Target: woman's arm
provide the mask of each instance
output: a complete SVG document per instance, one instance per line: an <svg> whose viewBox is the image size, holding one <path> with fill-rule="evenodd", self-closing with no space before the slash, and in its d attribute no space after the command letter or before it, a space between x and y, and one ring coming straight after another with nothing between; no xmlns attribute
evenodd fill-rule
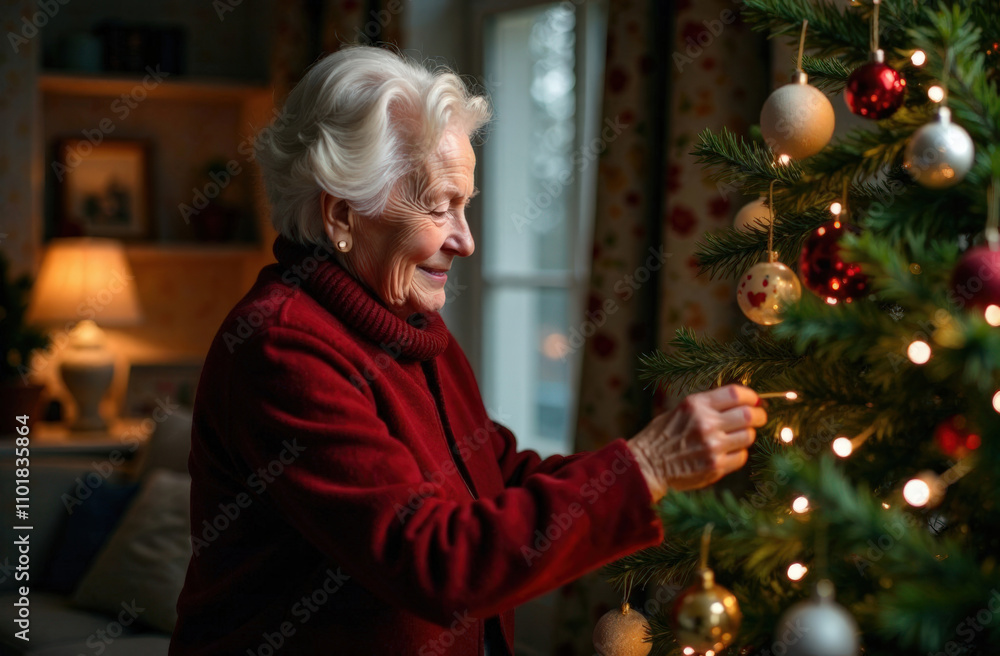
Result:
<svg viewBox="0 0 1000 656"><path fill-rule="evenodd" d="M294 444L300 455L269 483L265 494L279 521L287 523L378 596L436 622L453 622L455 613L486 617L553 589L594 568L662 540L662 527L652 507L650 491L626 442L619 440L598 451L576 457L544 475L535 470L496 497L458 502L437 492L413 502L413 491L427 483L413 455L379 418L375 403L365 387L348 382L359 373L327 342L298 330L278 326L244 343L232 376L229 448L249 472L267 468L285 444Z"/></svg>
<svg viewBox="0 0 1000 656"><path fill-rule="evenodd" d="M579 453L566 456L560 455L553 455L543 459L533 450L518 451L515 435L506 427L494 421L495 430L492 434L493 446L506 486L511 487L520 485L527 477L533 474L551 474L557 471L566 464L574 461L586 455L586 453Z"/></svg>

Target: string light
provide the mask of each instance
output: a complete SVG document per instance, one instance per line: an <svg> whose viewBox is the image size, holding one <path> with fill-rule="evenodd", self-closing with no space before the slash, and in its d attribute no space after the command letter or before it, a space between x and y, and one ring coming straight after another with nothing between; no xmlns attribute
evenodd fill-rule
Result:
<svg viewBox="0 0 1000 656"><path fill-rule="evenodd" d="M809 501L807 497L803 496L800 496L793 500L792 504L792 508L794 512L801 514L807 512L809 509Z"/></svg>
<svg viewBox="0 0 1000 656"><path fill-rule="evenodd" d="M929 88L927 92L928 97L931 101L936 102L941 102L944 98L945 95L944 90L941 86L935 85Z"/></svg>
<svg viewBox="0 0 1000 656"><path fill-rule="evenodd" d="M780 440L786 443L791 443L794 439L794 433L791 427L786 426L780 429Z"/></svg>
<svg viewBox="0 0 1000 656"><path fill-rule="evenodd" d="M791 157L786 154L781 154L778 158L778 163L784 166L790 165L791 161Z"/></svg>
<svg viewBox="0 0 1000 656"><path fill-rule="evenodd" d="M835 201L830 205L829 210L833 215L840 215L843 209L842 205L839 201Z"/></svg>
<svg viewBox="0 0 1000 656"><path fill-rule="evenodd" d="M909 344L907 350L907 354L909 358L914 364L921 365L929 361L931 354L931 348L925 341L917 340Z"/></svg>
<svg viewBox="0 0 1000 656"><path fill-rule="evenodd" d="M914 478L907 482L904 487L903 492L904 499L911 505L917 507L925 506L929 502L931 495L930 487L927 482L919 478Z"/></svg>
<svg viewBox="0 0 1000 656"><path fill-rule="evenodd" d="M890 509L890 504L885 502L883 502L882 505L883 508L887 510Z"/></svg>
<svg viewBox="0 0 1000 656"><path fill-rule="evenodd" d="M910 58L913 65L918 67L923 65L926 61L926 55L923 51L918 49L912 53Z"/></svg>
<svg viewBox="0 0 1000 656"><path fill-rule="evenodd" d="M791 564L788 568L787 573L788 578L793 581L798 581L802 579L808 571L807 567L801 563L796 562Z"/></svg>
<svg viewBox="0 0 1000 656"><path fill-rule="evenodd" d="M1000 326L1000 306L989 304L984 311L985 320L993 327Z"/></svg>
<svg viewBox="0 0 1000 656"><path fill-rule="evenodd" d="M848 437L837 437L832 444L832 448L835 454L843 458L845 458L851 455L854 449L852 442Z"/></svg>
<svg viewBox="0 0 1000 656"><path fill-rule="evenodd" d="M683 648L683 654L686 656L692 656L695 652L694 648L689 646Z"/></svg>
<svg viewBox="0 0 1000 656"><path fill-rule="evenodd" d="M994 395L992 399L992 406L996 412L1000 413L1000 391L997 391Z"/></svg>

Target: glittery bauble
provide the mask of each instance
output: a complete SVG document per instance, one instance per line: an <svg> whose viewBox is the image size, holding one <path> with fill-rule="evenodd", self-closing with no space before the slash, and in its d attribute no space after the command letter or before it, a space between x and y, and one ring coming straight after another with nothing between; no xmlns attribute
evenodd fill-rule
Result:
<svg viewBox="0 0 1000 656"><path fill-rule="evenodd" d="M765 141L777 155L786 155L793 159L804 159L821 151L829 142L833 134L835 121L833 108L828 98L818 89L802 81L796 81L776 89L765 101L760 113L760 128ZM804 73L799 79L804 81Z"/></svg>
<svg viewBox="0 0 1000 656"><path fill-rule="evenodd" d="M875 119L887 118L896 112L904 101L906 81L899 72L884 63L881 51L877 51L870 62L859 67L850 74L844 92L845 103L853 113L866 118Z"/></svg>
<svg viewBox="0 0 1000 656"><path fill-rule="evenodd" d="M839 241L845 232L859 233L856 227L839 220L832 220L817 228L806 240L801 251L799 270L803 286L825 299L831 305L843 301L848 303L866 294L868 286L868 278L862 273L859 264L846 262L841 258Z"/></svg>
<svg viewBox="0 0 1000 656"><path fill-rule="evenodd" d="M740 308L747 317L758 324L769 325L780 323L782 319L780 315L787 306L796 302L801 298L801 285L795 274L790 268L779 262L765 262L752 266L740 279L737 290L737 300Z"/></svg>
<svg viewBox="0 0 1000 656"><path fill-rule="evenodd" d="M903 165L913 178L923 186L930 188L946 188L956 184L962 180L972 167L974 159L974 145L970 136L962 127L952 122L948 107L940 107L935 121L923 126L913 133L905 149Z"/></svg>
<svg viewBox="0 0 1000 656"><path fill-rule="evenodd" d="M966 252L956 265L951 278L951 297L954 302L962 307L970 306L984 308L990 305L1000 305L1000 251L991 250L988 246L977 246Z"/></svg>
<svg viewBox="0 0 1000 656"><path fill-rule="evenodd" d="M954 415L937 426L934 433L935 440L943 452L960 460L981 445L981 439L977 432L972 429L967 419L962 415Z"/></svg>
<svg viewBox="0 0 1000 656"><path fill-rule="evenodd" d="M619 609L613 609L602 616L595 628L593 638L595 648L599 656L647 656L652 648L652 643L645 641L649 634L649 625L645 617L626 603Z"/></svg>
<svg viewBox="0 0 1000 656"><path fill-rule="evenodd" d="M833 600L833 585L828 581L823 580L817 586L817 599L797 603L785 612L776 626L774 639L787 647L786 656L856 656L859 650L858 627L854 619L849 612Z"/></svg>
<svg viewBox="0 0 1000 656"><path fill-rule="evenodd" d="M735 595L724 587L715 584L713 571L709 569L700 570L701 581L680 593L672 608L671 621L675 638L685 652L690 648L695 653L701 654L711 650L717 652L730 645L736 636L743 616Z"/></svg>
<svg viewBox="0 0 1000 656"><path fill-rule="evenodd" d="M771 220L770 211L766 204L766 197L762 196L756 200L752 201L741 208L736 215L734 219L734 228L737 230L748 230L754 228L760 229L765 228L770 224Z"/></svg>

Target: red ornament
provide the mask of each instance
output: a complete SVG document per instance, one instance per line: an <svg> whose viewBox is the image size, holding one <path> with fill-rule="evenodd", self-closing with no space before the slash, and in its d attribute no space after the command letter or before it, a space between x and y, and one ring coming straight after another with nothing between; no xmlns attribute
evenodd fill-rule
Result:
<svg viewBox="0 0 1000 656"><path fill-rule="evenodd" d="M847 105L853 113L863 117L877 120L891 116L902 104L904 98L906 82L899 72L884 63L883 51L879 50L872 54L873 60L854 70L849 77L844 92L844 97Z"/></svg>
<svg viewBox="0 0 1000 656"><path fill-rule="evenodd" d="M860 231L854 226L838 220L833 220L822 225L809 236L803 246L800 258L800 277L804 286L823 298L832 305L842 301L849 303L867 293L869 279L862 273L859 264L844 261L840 253L839 240L847 230L855 234Z"/></svg>
<svg viewBox="0 0 1000 656"><path fill-rule="evenodd" d="M988 246L978 246L967 251L959 261L952 274L951 283L951 291L956 302L982 308L991 305L1000 305L1000 251L991 250Z"/></svg>
<svg viewBox="0 0 1000 656"><path fill-rule="evenodd" d="M981 445L981 437L972 429L964 415L955 415L942 422L935 430L934 437L938 445L945 454L960 459L964 457Z"/></svg>

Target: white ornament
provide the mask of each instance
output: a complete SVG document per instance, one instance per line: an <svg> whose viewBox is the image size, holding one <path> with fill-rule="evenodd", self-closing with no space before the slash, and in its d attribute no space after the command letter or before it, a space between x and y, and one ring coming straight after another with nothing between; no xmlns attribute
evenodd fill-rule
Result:
<svg viewBox="0 0 1000 656"><path fill-rule="evenodd" d="M960 182L971 169L975 154L973 141L967 132L960 126L952 122L950 110L946 107L940 107L935 121L921 127L911 136L904 153L904 167L917 182L925 187L936 189L947 188Z"/></svg>
<svg viewBox="0 0 1000 656"><path fill-rule="evenodd" d="M776 626L776 639L786 646L786 656L856 656L859 650L858 627L854 619L849 612L833 600L834 591L832 582L823 579L816 585L817 599L797 603L785 612Z"/></svg>
<svg viewBox="0 0 1000 656"><path fill-rule="evenodd" d="M778 88L765 101L760 113L760 128L765 141L779 157L784 154L793 159L804 159L821 151L829 142L834 132L835 118L833 107L825 94L815 87L808 84L806 73L798 72L793 78L793 82Z"/></svg>
<svg viewBox="0 0 1000 656"><path fill-rule="evenodd" d="M769 209L766 204L767 197L761 196L761 197L745 205L739 210L734 219L734 228L737 230L747 230L753 228L767 227L771 221Z"/></svg>
<svg viewBox="0 0 1000 656"><path fill-rule="evenodd" d="M740 308L747 317L756 323L763 325L771 325L779 323L783 320L781 314L786 307L798 301L801 297L801 285L793 270L779 262L762 262L751 267L740 279L737 289L737 300Z"/></svg>

